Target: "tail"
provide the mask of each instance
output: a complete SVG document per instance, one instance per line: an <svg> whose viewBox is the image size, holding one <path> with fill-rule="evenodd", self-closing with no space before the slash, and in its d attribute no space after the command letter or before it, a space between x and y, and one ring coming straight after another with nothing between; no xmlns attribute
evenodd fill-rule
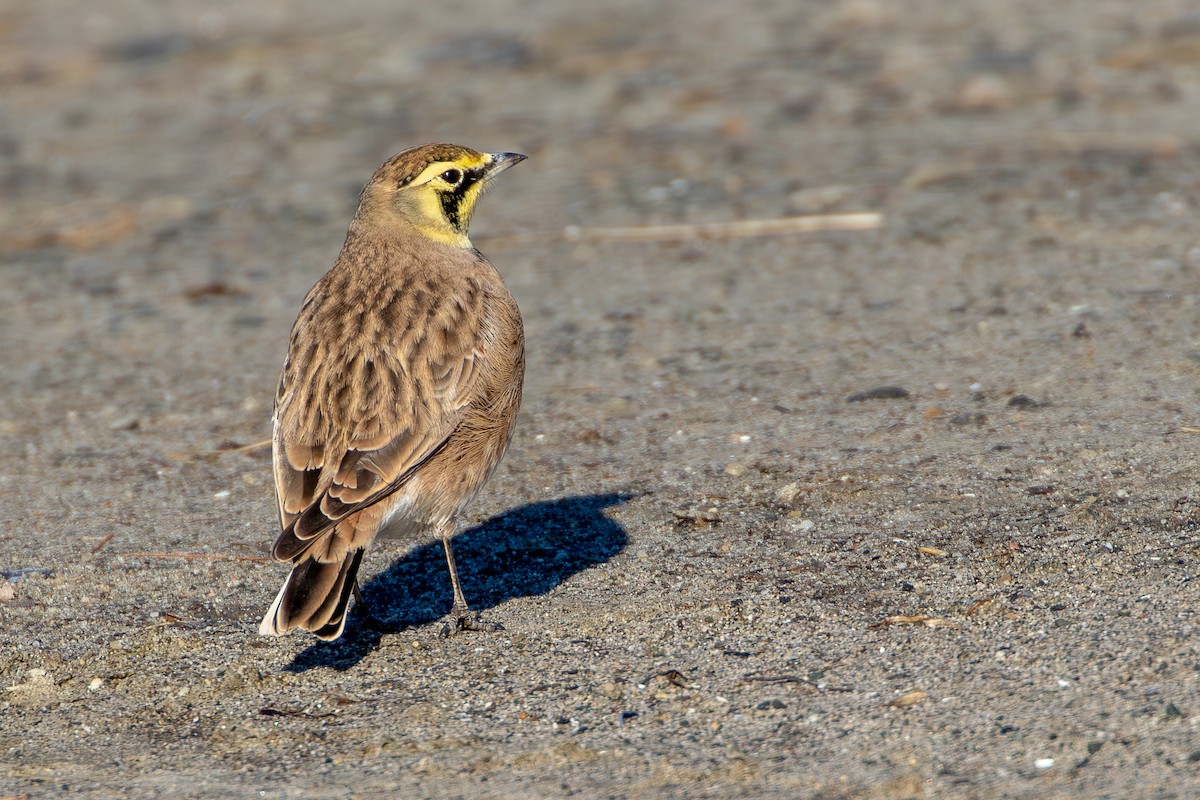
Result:
<svg viewBox="0 0 1200 800"><path fill-rule="evenodd" d="M322 640L335 640L343 634L348 603L353 591L364 548L356 548L344 560L325 563L307 557L296 563L259 627L260 635L282 635L296 628L311 631Z"/></svg>

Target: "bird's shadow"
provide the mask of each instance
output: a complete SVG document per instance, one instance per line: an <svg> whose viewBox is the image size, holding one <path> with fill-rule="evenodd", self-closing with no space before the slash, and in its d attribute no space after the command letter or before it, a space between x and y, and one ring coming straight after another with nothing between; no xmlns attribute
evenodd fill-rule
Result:
<svg viewBox="0 0 1200 800"><path fill-rule="evenodd" d="M452 543L464 594L472 610L482 613L513 598L546 594L576 573L603 562L620 552L628 542L625 529L602 512L630 500L633 495L615 494L583 495L524 505L494 517L455 536ZM347 670L379 646L384 635L439 620L451 610L451 588L444 552L439 541L411 551L362 585L362 594L373 618L365 620L353 610L344 635L334 643L318 642L297 654L284 670L299 673L319 666Z"/></svg>

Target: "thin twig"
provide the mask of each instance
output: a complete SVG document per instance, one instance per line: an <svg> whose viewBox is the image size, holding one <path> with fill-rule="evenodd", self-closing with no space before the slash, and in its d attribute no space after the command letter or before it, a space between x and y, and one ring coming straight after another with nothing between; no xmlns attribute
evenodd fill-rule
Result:
<svg viewBox="0 0 1200 800"><path fill-rule="evenodd" d="M161 558L202 559L228 561L245 561L259 563L270 563L271 559L264 557L227 555L217 554L189 553L143 552L132 552L118 554L124 557Z"/></svg>
<svg viewBox="0 0 1200 800"><path fill-rule="evenodd" d="M555 392L572 393L598 391L600 386L593 384L588 385L564 386L554 387L550 387L548 391Z"/></svg>
<svg viewBox="0 0 1200 800"><path fill-rule="evenodd" d="M727 222L631 227L591 228L570 226L564 230L563 237L568 241L661 241L707 239L726 239L795 234L834 230L866 230L881 227L883 215L875 212L860 213L800 216L769 219L743 220Z"/></svg>
<svg viewBox="0 0 1200 800"><path fill-rule="evenodd" d="M96 555L115 537L115 533L110 533L101 540L91 551L91 555Z"/></svg>
<svg viewBox="0 0 1200 800"><path fill-rule="evenodd" d="M869 624L868 627L872 629L895 625L920 624L930 628L945 627L957 627L951 622L942 618L935 618L922 614L916 615L893 615Z"/></svg>
<svg viewBox="0 0 1200 800"><path fill-rule="evenodd" d="M1055 131L1044 136L1044 145L1049 151L1076 154L1092 152L1137 155L1148 155L1161 158L1174 158L1183 150L1186 143L1177 136L1150 131L1137 131L1120 133L1097 131L1074 132L1070 131Z"/></svg>
<svg viewBox="0 0 1200 800"><path fill-rule="evenodd" d="M262 440L243 445L217 449L219 454L232 453L246 453L268 448L273 444L271 439Z"/></svg>

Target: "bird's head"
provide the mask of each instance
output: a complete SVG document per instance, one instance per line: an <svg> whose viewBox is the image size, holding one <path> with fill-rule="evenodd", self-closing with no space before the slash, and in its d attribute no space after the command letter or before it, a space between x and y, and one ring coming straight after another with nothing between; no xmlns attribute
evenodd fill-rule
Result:
<svg viewBox="0 0 1200 800"><path fill-rule="evenodd" d="M462 247L470 247L467 228L477 202L489 181L504 170L527 158L517 153L486 153L451 144L429 144L401 151L381 166L364 189L355 219L358 224L387 228L398 225L417 230L434 240Z"/></svg>

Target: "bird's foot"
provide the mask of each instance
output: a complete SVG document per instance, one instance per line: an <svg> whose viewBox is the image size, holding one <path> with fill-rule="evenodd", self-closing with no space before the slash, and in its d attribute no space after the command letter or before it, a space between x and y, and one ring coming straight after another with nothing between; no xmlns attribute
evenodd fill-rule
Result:
<svg viewBox="0 0 1200 800"><path fill-rule="evenodd" d="M356 623L360 629L367 630L386 631L389 626L387 621L377 616L368 609L360 609L356 615Z"/></svg>
<svg viewBox="0 0 1200 800"><path fill-rule="evenodd" d="M372 606L367 604L361 593L357 580L356 579L352 588L355 601L355 606L354 610L357 624L362 628L379 630L385 628L385 621L374 614Z"/></svg>
<svg viewBox="0 0 1200 800"><path fill-rule="evenodd" d="M479 612L474 612L465 606L459 607L455 606L451 611L449 617L440 631L440 636L445 639L463 631L484 632L495 632L504 630L503 624L486 621L480 618Z"/></svg>

